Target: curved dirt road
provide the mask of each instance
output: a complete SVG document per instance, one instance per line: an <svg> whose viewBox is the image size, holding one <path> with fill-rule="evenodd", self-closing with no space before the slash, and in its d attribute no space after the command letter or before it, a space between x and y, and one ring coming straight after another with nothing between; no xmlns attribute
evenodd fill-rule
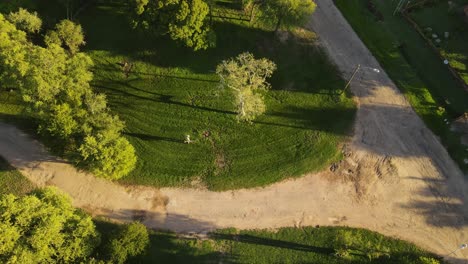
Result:
<svg viewBox="0 0 468 264"><path fill-rule="evenodd" d="M377 73L364 67L351 86L359 105L354 137L345 150L346 159L329 171L279 183L263 188L216 193L204 190L166 188L158 190L144 187L123 187L78 171L68 164L48 154L40 144L12 126L0 123L0 154L30 179L40 185L54 185L73 196L75 205L84 208L94 214L125 221L135 219L142 220L148 227L169 229L182 232L205 232L223 227L250 228L273 228L285 226L318 225L345 225L366 228L414 242L419 245L442 255L446 255L462 243L468 242L467 201L465 194L468 190L462 173L433 134L428 130L384 72ZM334 6L332 0L316 0L318 7L310 25L319 35L321 42L340 69L348 76L357 64L380 69L379 65ZM454 262L467 263L468 252L459 251L450 258Z"/></svg>

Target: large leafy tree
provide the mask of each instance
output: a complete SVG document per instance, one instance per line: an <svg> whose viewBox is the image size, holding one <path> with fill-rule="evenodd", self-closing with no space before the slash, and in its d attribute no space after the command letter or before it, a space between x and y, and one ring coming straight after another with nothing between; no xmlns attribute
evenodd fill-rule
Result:
<svg viewBox="0 0 468 264"><path fill-rule="evenodd" d="M195 50L206 49L215 44L215 36L208 24L209 5L202 0L132 0L133 6L133 11L135 15L134 26L147 30L151 30L157 34L162 35L168 34L174 40L179 41L185 45Z"/></svg>
<svg viewBox="0 0 468 264"><path fill-rule="evenodd" d="M67 149L80 157L79 163L84 165L98 176L113 179L122 177L134 168L136 161L135 153L132 145L120 134L125 125L118 117L111 114L107 106L105 96L93 93L89 83L92 79L91 67L93 63L90 57L83 53L76 53L72 55L64 50L59 44L52 41L46 41L48 45L44 48L33 44L27 41L25 32L18 29L0 14L0 86L17 88L21 91L24 101L28 103L32 113L40 122L40 132L48 134L60 140Z"/></svg>
<svg viewBox="0 0 468 264"><path fill-rule="evenodd" d="M121 264L125 263L128 257L134 257L144 253L147 248L149 244L149 236L146 228L143 224L136 222L122 226L119 231L113 234L108 246L107 253L108 257L112 263Z"/></svg>
<svg viewBox="0 0 468 264"><path fill-rule="evenodd" d="M307 20L311 14L315 11L316 5L312 0L244 0L244 4L248 6L252 9L252 13L256 8L261 12L259 17L264 23L273 25L276 31L282 28L289 28L297 26L302 26Z"/></svg>
<svg viewBox="0 0 468 264"><path fill-rule="evenodd" d="M38 33L40 30L42 26L42 21L38 16L36 11L32 13L22 8L18 8L20 9L16 12L11 12L7 17L7 18L11 23L15 24L17 28L28 33Z"/></svg>
<svg viewBox="0 0 468 264"><path fill-rule="evenodd" d="M239 120L250 122L258 116L265 112L266 108L263 97L263 93L270 88L270 84L266 82L266 79L271 76L276 69L276 64L265 58L259 59L255 59L251 53L242 53L235 58L223 61L218 66L216 72L220 76L222 85L230 89L235 93L238 116Z"/></svg>
<svg viewBox="0 0 468 264"><path fill-rule="evenodd" d="M0 197L0 262L5 263L70 263L84 260L91 255L100 241L100 237L92 221L91 217L74 208L69 198L54 189L48 188L28 196L18 197L11 195Z"/></svg>
<svg viewBox="0 0 468 264"><path fill-rule="evenodd" d="M25 32L18 30L12 23L8 22L2 14L0 14L0 83L0 87L4 89L19 88L18 80L25 76L25 75L29 69L29 65L27 58L29 52L32 46L27 40Z"/></svg>
<svg viewBox="0 0 468 264"><path fill-rule="evenodd" d="M79 47L85 44L83 31L81 25L75 23L69 20L61 20L56 26L55 31L49 31L46 36L45 39L46 44L49 46L52 44L63 45L67 47L72 54L79 52Z"/></svg>

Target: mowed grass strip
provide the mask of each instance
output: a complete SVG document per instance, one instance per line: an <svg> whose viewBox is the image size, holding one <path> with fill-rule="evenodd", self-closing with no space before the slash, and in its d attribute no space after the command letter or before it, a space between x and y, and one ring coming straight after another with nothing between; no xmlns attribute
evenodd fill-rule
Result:
<svg viewBox="0 0 468 264"><path fill-rule="evenodd" d="M139 34L130 28L124 4L102 2L82 13L78 20L83 26L87 40L86 51L95 61L93 86L97 92L105 93L113 111L126 122L126 136L136 148L138 159L137 168L128 176L123 179L122 183L160 186L202 186L214 190L222 190L261 186L287 178L322 169L341 157L340 145L349 133L355 112L355 105L348 96L339 94L345 83L325 56L317 47L298 44L292 36L282 43L270 32L249 28L239 23L217 22L214 26L217 36L217 48L195 53L164 38L154 38L147 34ZM250 124L237 122L231 91L220 88L218 78L214 73L217 64L244 51L251 51L257 58L264 57L271 59L279 66L271 81L273 89L266 93L267 113ZM127 62L134 65L127 77L121 65ZM185 135L190 135L194 144L184 144Z"/></svg>
<svg viewBox="0 0 468 264"><path fill-rule="evenodd" d="M468 158L468 150L461 144L459 135L451 131L445 120L452 120L458 117L463 113L468 111L468 94L459 83L453 77L440 59L418 34L401 16L392 16L396 3L391 1L374 1L378 10L383 16L383 21L377 21L376 16L369 11L366 6L367 1L361 0L336 0L337 6L360 37L408 100L414 109L421 117L429 128L439 137L451 156L458 164L463 171L468 172L468 164L464 164L464 159Z"/></svg>
<svg viewBox="0 0 468 264"><path fill-rule="evenodd" d="M382 235L368 230L343 227L303 227L301 228L283 228L276 230L241 230L229 229L219 230L209 235L204 239L182 237L172 233L164 232L150 231L150 247L145 254L128 260L128 263L236 263L254 263L258 264L285 263L343 264L348 263L384 263L413 264L436 263L428 261L438 259L438 257L421 249L410 243ZM107 222L97 222L97 227L103 235L103 240L116 226Z"/></svg>

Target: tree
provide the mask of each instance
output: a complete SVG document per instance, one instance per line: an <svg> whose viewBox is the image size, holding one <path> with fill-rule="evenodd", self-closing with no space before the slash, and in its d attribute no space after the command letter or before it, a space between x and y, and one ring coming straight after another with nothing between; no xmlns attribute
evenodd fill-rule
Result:
<svg viewBox="0 0 468 264"><path fill-rule="evenodd" d="M39 131L60 140L66 150L73 152L74 156L81 158L78 162L85 165L99 176L110 179L117 179L128 173L134 168L136 161L135 151L131 145L121 134L125 124L116 116L111 115L107 105L105 96L93 93L90 84L93 77L90 69L93 65L91 58L83 53L68 54L53 38L46 40L47 48L35 45L27 41L25 32L17 29L0 14L0 85L7 87L17 87L21 92L23 100L28 104L29 109L39 122Z"/></svg>
<svg viewBox="0 0 468 264"><path fill-rule="evenodd" d="M29 13L26 9L20 8L19 7L19 11L13 13L13 12L8 15L7 18L11 23L15 24L17 29L24 31L28 33L38 33L40 30L42 26L42 20L38 17L37 12Z"/></svg>
<svg viewBox="0 0 468 264"><path fill-rule="evenodd" d="M238 116L239 120L250 122L259 115L265 112L266 109L262 93L270 88L270 84L266 82L266 79L270 77L276 69L276 64L265 58L259 59L255 59L251 53L243 53L232 59L226 60L219 64L216 71L221 79L221 84L225 87L227 87L235 92Z"/></svg>
<svg viewBox="0 0 468 264"><path fill-rule="evenodd" d="M91 255L100 241L100 237L92 221L91 217L72 207L71 200L56 189L47 188L30 195L19 197L10 194L0 197L0 262L5 263L66 263L77 262L84 260Z"/></svg>
<svg viewBox="0 0 468 264"><path fill-rule="evenodd" d="M135 28L141 28L145 30L153 29L156 34L161 35L168 34L174 40L182 42L185 45L195 50L207 49L207 48L215 45L215 36L208 24L207 16L210 12L209 7L203 0L133 0L132 8L135 15L133 23Z"/></svg>
<svg viewBox="0 0 468 264"><path fill-rule="evenodd" d="M13 24L6 20L4 16L0 13L0 83L0 87L5 88L20 88L20 85L17 80L23 78L29 70L29 62L27 61L27 57L31 48L30 44L27 40L25 32L17 29Z"/></svg>
<svg viewBox="0 0 468 264"><path fill-rule="evenodd" d="M56 29L55 31L58 37L61 41L69 50L73 54L79 51L79 47L85 44L83 31L81 25L76 24L69 20L62 20L56 25ZM47 33L53 35L47 38L50 39L56 40L54 33L50 32L52 33Z"/></svg>
<svg viewBox="0 0 468 264"><path fill-rule="evenodd" d="M130 224L124 225L118 233L114 234L110 242L108 250L108 255L111 262L121 264L125 263L128 257L133 257L137 256L141 254L145 251L149 244L149 237L148 232L146 228L143 224L136 222Z"/></svg>
<svg viewBox="0 0 468 264"><path fill-rule="evenodd" d="M125 138L121 137L109 138L108 134L98 132L96 135L86 136L82 144L78 150L86 166L91 169L94 174L101 177L109 179L119 179L134 169L136 161L135 151L133 147Z"/></svg>
<svg viewBox="0 0 468 264"><path fill-rule="evenodd" d="M251 6L252 10L253 11L257 5L261 13L259 18L266 23L275 26L275 32L279 30L281 27L290 28L296 26L300 26L304 24L312 13L315 11L316 5L312 0L245 0L244 2Z"/></svg>

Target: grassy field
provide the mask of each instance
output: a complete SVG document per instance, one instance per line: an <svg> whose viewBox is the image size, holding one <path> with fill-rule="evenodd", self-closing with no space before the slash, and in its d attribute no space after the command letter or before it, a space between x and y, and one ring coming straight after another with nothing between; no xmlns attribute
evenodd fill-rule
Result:
<svg viewBox="0 0 468 264"><path fill-rule="evenodd" d="M0 158L0 196L2 195L11 193L16 195L20 195L25 194L33 190L35 187L29 180L22 175L15 169L8 164L1 156Z"/></svg>
<svg viewBox="0 0 468 264"><path fill-rule="evenodd" d="M468 171L468 165L462 161L468 157L467 149L460 144L460 136L450 131L449 126L445 123L445 119L452 120L468 110L468 94L453 77L439 58L416 32L400 16L393 16L395 2L389 1L374 1L378 10L383 16L383 21L378 22L375 15L368 10L364 0L337 0L336 4L361 38L378 60L395 83L405 95L415 110L422 118L431 130L438 135L452 157L464 171Z"/></svg>
<svg viewBox="0 0 468 264"><path fill-rule="evenodd" d="M221 230L209 235L208 239L183 238L171 233L151 231L150 235L151 245L146 254L130 260L128 263L253 263L259 264L284 263L312 263L316 264L351 263L372 263L425 264L424 260L436 257L418 248L412 244L399 240L383 236L377 233L362 229L356 229L344 227L305 227L303 228L283 228L276 231L260 230L241 231L233 230ZM105 222L99 222L98 227L103 234L108 234L115 226Z"/></svg>
<svg viewBox="0 0 468 264"><path fill-rule="evenodd" d="M261 186L287 178L322 169L341 158L340 145L348 134L355 115L355 105L348 95L338 95L345 83L323 53L312 45L306 45L294 38L281 42L270 32L247 27L244 21L226 20L217 21L213 26L217 34L217 48L199 52L195 52L179 46L172 41L164 38L153 38L147 34L138 34L129 27L125 6L118 1L101 1L80 14L78 19L85 31L87 45L85 50L95 61L93 85L96 91L106 93L111 109L126 122L126 136L136 148L138 159L137 168L121 181L125 183L159 186L205 186L214 190L222 190ZM220 89L218 77L214 73L217 63L245 51L253 52L256 57L266 57L277 63L278 69L271 81L274 89L266 94L267 113L252 124L237 123L232 94L227 90ZM0 113L9 118L19 112L20 108L12 103L0 107ZM119 65L123 62L133 63L133 70L127 78ZM185 135L190 135L195 144L183 144Z"/></svg>
<svg viewBox="0 0 468 264"><path fill-rule="evenodd" d="M432 28L432 32L428 34L437 34L441 40L440 47L441 54L449 60L450 64L459 74L468 85L468 24L466 18L460 12L462 6L468 4L468 0L459 0L457 1L451 1L458 6L451 11L450 10L448 2L441 2L434 5L418 9L411 13L412 18L417 22L421 29ZM449 32L449 38L445 40L444 32Z"/></svg>

